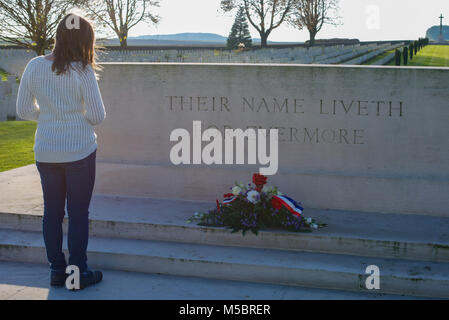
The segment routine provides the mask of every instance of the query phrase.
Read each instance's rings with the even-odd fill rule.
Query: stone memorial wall
[[[100,83],[108,118],[97,129],[99,143],[96,192],[104,194],[214,201],[225,193],[234,182],[249,182],[253,173],[259,170],[261,164],[195,164],[193,154],[191,164],[174,165],[170,159],[170,151],[176,143],[169,139],[174,129],[184,129],[192,133],[194,121],[201,121],[201,130],[216,128],[225,136],[225,129],[279,129],[278,173],[269,177],[269,184],[276,185],[285,193],[302,202],[305,207],[314,208],[393,213],[405,213],[449,216],[449,68],[403,68],[305,65],[197,64],[104,63]]]

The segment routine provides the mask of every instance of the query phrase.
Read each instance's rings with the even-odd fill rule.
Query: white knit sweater
[[[27,65],[20,82],[16,108],[19,117],[28,120],[34,120],[38,122],[34,145],[35,161],[56,163],[76,161],[85,158],[97,148],[97,136],[94,131],[93,126],[103,121],[105,117],[105,110],[93,68],[89,65],[83,71],[80,62],[72,62],[72,66],[76,69],[62,75],[57,75],[52,70],[52,62],[43,56],[34,57]]]

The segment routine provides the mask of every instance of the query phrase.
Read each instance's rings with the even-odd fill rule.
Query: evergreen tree
[[[408,59],[409,49],[406,45],[403,50],[403,64],[406,65],[408,64]]]
[[[396,49],[395,52],[395,64],[396,66],[400,66],[401,64],[401,53],[399,49]]]
[[[236,15],[235,21],[232,27],[231,31],[227,40],[227,45],[228,49],[237,49],[242,42],[245,46],[245,48],[251,47],[252,43],[251,34],[250,34],[246,15],[244,7],[240,7]]]

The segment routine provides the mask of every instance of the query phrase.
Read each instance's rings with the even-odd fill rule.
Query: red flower
[[[267,182],[267,177],[263,175],[256,173],[254,173],[253,176],[253,182],[256,186],[256,190],[260,193],[263,187]]]
[[[226,195],[225,193],[223,197],[226,198],[230,198],[234,196],[234,194],[232,193],[226,193]]]

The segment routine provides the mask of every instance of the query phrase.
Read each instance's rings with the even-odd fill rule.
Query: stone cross
[[[444,18],[442,14],[441,14],[439,18],[440,20],[440,35],[442,35],[443,20]]]

